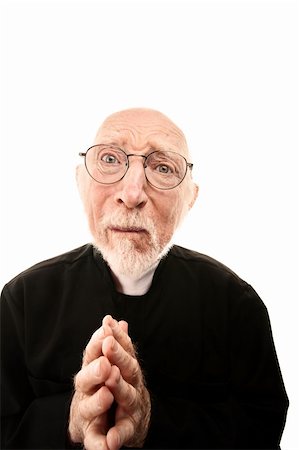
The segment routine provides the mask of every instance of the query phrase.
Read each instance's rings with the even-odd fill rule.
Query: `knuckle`
[[[100,390],[96,392],[93,397],[93,401],[94,415],[97,416],[102,415],[105,409],[103,403],[102,394]]]
[[[123,349],[120,353],[120,364],[121,362],[124,366],[128,366],[130,364],[131,356],[132,355],[130,355],[124,350]]]
[[[79,417],[83,418],[84,420],[89,419],[90,415],[90,410],[86,404],[86,399],[82,399],[78,404],[77,406],[78,412]]]
[[[134,382],[138,382],[140,379],[140,367],[138,361],[134,358],[132,358],[132,366],[131,373],[132,379]]]
[[[131,384],[135,387],[139,385],[140,383],[141,376],[140,367],[136,359],[133,357],[127,354],[126,363],[127,364],[123,364],[121,371],[124,380]]]
[[[92,450],[96,448],[94,444],[95,439],[94,438],[91,434],[87,432],[84,437],[83,443],[84,445],[84,449],[88,450]]]
[[[85,421],[90,421],[92,420],[103,413],[103,406],[98,392],[94,393],[96,394],[82,398],[77,407],[79,416]]]
[[[128,417],[128,418],[123,424],[124,444],[128,447],[135,447],[139,446],[136,441],[136,431],[137,425],[133,417]]]
[[[92,359],[92,355],[91,355],[89,350],[90,349],[86,348],[83,353],[83,358],[82,365],[84,366],[88,364]]]
[[[132,410],[132,409],[134,410],[137,403],[137,399],[138,395],[136,389],[133,388],[128,391],[127,403],[127,407]]]
[[[88,365],[87,367],[80,370],[76,375],[74,381],[75,390],[79,392],[86,393],[89,391],[92,386],[92,385],[89,374]]]
[[[84,439],[84,443],[83,441],[84,447],[82,447],[86,450],[100,450],[98,449],[104,450],[108,450],[106,444],[105,446],[104,436],[95,435],[94,433],[87,433],[87,434]]]
[[[82,375],[82,371],[80,371],[75,375],[74,380],[74,386],[76,391],[81,391]]]

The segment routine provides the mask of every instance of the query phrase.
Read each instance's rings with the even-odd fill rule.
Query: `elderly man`
[[[116,450],[122,447],[222,449],[278,449],[285,421],[288,404],[273,343],[267,310],[255,291],[228,268],[209,257],[171,244],[174,232],[196,199],[198,189],[191,177],[192,166],[185,138],[181,130],[160,112],[146,109],[132,109],[116,113],[107,118],[98,131],[94,143],[82,156],[85,163],[77,168],[77,179],[94,243],[36,265],[13,279],[3,290],[1,310],[3,319],[2,330],[3,405],[2,448],[73,448]]]

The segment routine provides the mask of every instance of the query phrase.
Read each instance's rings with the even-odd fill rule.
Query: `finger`
[[[112,331],[115,338],[122,347],[133,356],[135,357],[136,352],[134,346],[130,337],[127,333],[128,332],[123,329],[123,327],[127,329],[128,329],[128,324],[122,320],[121,324],[119,323],[113,325],[115,326],[111,326]]]
[[[100,431],[101,427],[101,425],[97,419],[95,422],[91,424],[84,438],[84,447],[82,447],[86,450],[109,450],[107,443],[106,437],[106,433],[104,431]]]
[[[141,378],[141,371],[137,360],[126,351],[123,348],[116,340],[113,336],[109,336],[104,339],[102,346],[103,353],[108,359],[111,365],[115,365],[119,367],[121,373],[124,379],[135,386],[140,382]]]
[[[127,322],[122,320],[123,321],[119,321],[119,325],[123,331],[127,334],[128,334],[128,324]]]
[[[106,327],[102,326],[94,332],[92,336],[85,349],[83,359],[83,364],[81,365],[85,366],[102,355],[102,343],[104,338],[109,335],[112,335],[112,331],[110,327]]]
[[[107,325],[113,328],[118,325],[119,325],[122,330],[127,334],[128,334],[128,324],[126,321],[122,320],[118,321],[115,319],[110,315],[106,315],[103,319],[102,323],[104,326]]]
[[[103,326],[108,326],[112,331],[113,335],[120,345],[133,356],[135,356],[135,350],[130,337],[128,334],[128,326],[127,322],[123,321],[118,322],[110,316],[105,316],[103,320]]]
[[[92,361],[91,363],[83,367],[78,373],[75,378],[75,387],[76,391],[82,392],[87,394],[91,392],[94,392],[97,387],[106,381],[110,374],[111,370],[111,365],[107,358],[102,356],[97,359]]]
[[[134,434],[134,426],[130,418],[123,418],[118,421],[115,426],[112,427],[108,432],[106,438],[107,444],[110,450],[117,450],[123,446],[130,442]]]
[[[86,450],[100,450],[98,449],[105,450],[109,450],[109,448],[107,444],[106,436],[104,435],[99,435],[98,431],[96,429],[92,428],[90,432],[85,436],[84,441],[84,447],[82,447]]]
[[[137,404],[137,392],[135,388],[130,384],[125,381],[121,375],[119,368],[116,366],[112,366],[109,378],[106,380],[105,384],[109,389],[113,396],[117,404],[121,406],[128,414],[134,414]]]
[[[83,419],[87,421],[91,421],[102,415],[108,411],[112,404],[114,400],[113,394],[109,390],[106,386],[102,386],[101,388],[92,395],[84,398],[78,404],[78,413]]]

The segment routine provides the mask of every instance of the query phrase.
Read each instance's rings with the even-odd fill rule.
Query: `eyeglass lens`
[[[181,155],[171,151],[154,151],[145,158],[144,169],[148,182],[154,186],[161,189],[170,189],[177,186],[184,179],[187,169],[187,164],[185,158]],[[86,156],[86,167],[90,175],[97,181],[104,184],[111,184],[116,182],[123,178],[128,168],[128,157],[124,151],[114,146],[107,146],[97,145],[88,149]]]

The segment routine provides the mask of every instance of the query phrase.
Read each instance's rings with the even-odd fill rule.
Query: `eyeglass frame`
[[[143,165],[145,177],[149,184],[157,189],[162,190],[169,190],[173,189],[177,187],[182,183],[186,176],[189,167],[191,172],[193,168],[193,163],[188,162],[186,158],[182,155],[173,151],[169,150],[163,150],[169,153],[173,153],[178,155],[184,159],[186,164],[186,169],[183,178],[179,182],[179,183],[172,187],[162,188],[156,186],[149,181],[145,170],[147,158],[154,153],[164,152],[161,150],[155,150],[151,152],[147,155],[137,154],[132,153],[128,154],[121,148],[112,144],[95,144],[90,147],[84,152],[79,152],[79,156],[84,158],[84,162],[87,172],[92,179],[97,182],[104,185],[111,185],[117,183],[123,179],[127,173],[129,168],[129,163],[130,165],[129,158],[131,156],[138,156],[144,158],[144,162]],[[125,172],[119,180],[108,183],[102,182],[93,177],[89,171],[87,166],[86,157],[88,151],[95,147],[99,147],[101,146],[105,146],[113,148],[119,150],[125,154],[126,158],[126,164],[127,168],[126,168]]]

